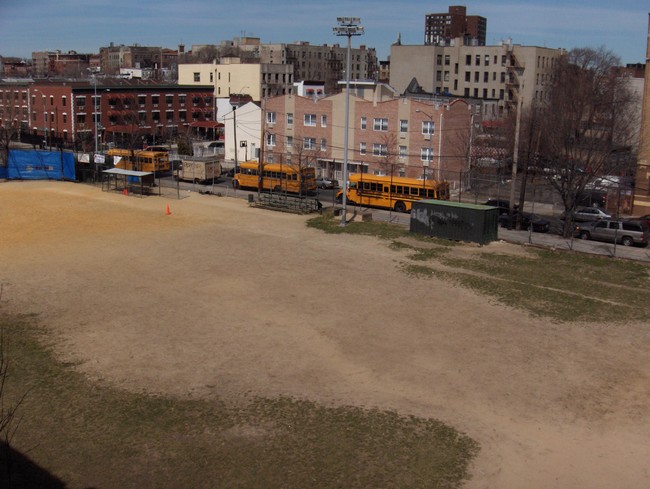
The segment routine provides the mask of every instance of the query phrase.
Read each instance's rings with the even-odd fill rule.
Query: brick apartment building
[[[359,172],[420,178],[437,178],[449,180],[454,185],[460,181],[463,172],[467,171],[467,156],[471,115],[466,101],[458,100],[446,104],[405,98],[365,99],[350,94],[350,105],[348,153],[348,168],[351,173]],[[265,139],[264,160],[300,166],[316,166],[318,174],[343,182],[343,170],[345,126],[345,92],[328,97],[318,98],[289,95],[267,99],[264,105]]]
[[[163,141],[182,133],[215,131],[218,125],[214,119],[213,86],[183,86],[145,81],[133,81],[107,78],[97,80],[96,84],[91,80],[56,81],[52,80],[5,82],[0,83],[0,114],[3,124],[13,120],[25,134],[36,136],[47,145],[93,149],[96,137],[100,148],[104,143],[113,142],[119,145],[132,145]]]
[[[242,37],[227,41],[222,41],[220,45],[212,46],[218,59],[223,56],[240,57],[243,63],[253,63],[273,65],[281,64],[288,65],[292,67],[294,81],[309,80],[318,80],[324,82],[327,93],[336,93],[339,89],[338,82],[345,78],[347,47],[338,44],[326,45],[315,45],[305,41],[290,43],[261,43],[259,38],[249,37]],[[378,76],[378,63],[375,49],[361,44],[358,48],[352,47],[350,52],[351,56],[350,79],[357,80],[376,80]],[[209,46],[192,46],[192,52],[197,52]]]
[[[487,18],[475,15],[469,16],[466,13],[466,7],[462,6],[450,6],[447,13],[430,13],[425,16],[425,28],[424,45],[448,45],[451,40],[457,38],[466,38],[469,44],[483,46],[486,44],[487,25]]]

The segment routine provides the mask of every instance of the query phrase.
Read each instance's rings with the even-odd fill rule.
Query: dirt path
[[[398,270],[406,256],[369,237],[327,235],[304,226],[305,217],[249,208],[245,201],[193,194],[182,201],[128,197],[81,185],[55,182],[0,182],[0,280],[6,309],[38,313],[54,332],[58,350],[65,359],[80,360],[83,372],[135,391],[146,390],[186,398],[244,394],[287,395],[330,403],[394,409],[402,413],[438,418],[469,434],[482,445],[468,488],[650,488],[650,334],[646,325],[554,324],[496,304],[486,298],[433,279],[413,279]],[[521,248],[494,242],[487,250],[520,253]],[[164,214],[169,202],[172,215]]]

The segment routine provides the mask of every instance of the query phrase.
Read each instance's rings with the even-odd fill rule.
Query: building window
[[[323,152],[327,151],[327,140],[325,139],[321,139],[320,146],[320,150]]]
[[[469,55],[466,55],[465,65],[467,66],[471,66],[471,55],[467,54]]]
[[[321,127],[327,127],[327,116],[325,115],[321,115]]]
[[[479,73],[478,71],[474,73],[474,82],[478,83],[480,80],[480,71]]]
[[[167,105],[172,105],[173,103],[173,95],[166,95],[165,100]]]
[[[198,72],[194,72],[193,75],[194,82],[200,82],[200,73]]]
[[[471,72],[467,71],[465,73],[465,82],[471,82]]]
[[[185,105],[186,101],[186,95],[179,95],[178,97],[180,106],[181,105]]]
[[[316,140],[315,138],[307,137],[308,138],[304,138],[304,149],[307,150],[312,150],[316,149]]]
[[[431,162],[433,159],[433,149],[429,147],[425,148],[421,148],[421,161],[426,162]]]
[[[433,121],[428,120],[426,121],[422,121],[422,134],[425,135],[433,135],[434,131],[434,125]]]
[[[79,124],[85,124],[86,120],[86,115],[84,114],[77,114],[76,119],[76,123]]]
[[[365,117],[361,117],[360,122],[360,127],[363,131],[364,130],[367,128],[367,118]]]
[[[292,126],[293,124],[293,113],[287,113],[286,116],[286,120],[287,126]]]
[[[408,120],[400,120],[400,130],[401,135],[408,133]]]
[[[146,101],[146,96],[142,95],[143,96],[138,96],[138,104],[143,107],[145,105]]]
[[[407,147],[403,145],[400,145],[399,148],[399,158],[403,159],[407,157]]]
[[[373,154],[374,156],[385,157],[387,156],[387,145],[385,144],[374,143],[373,146]]]
[[[373,127],[374,131],[387,131],[388,129],[388,119],[386,118],[374,118]]]
[[[271,147],[275,147],[276,145],[276,135],[272,133],[267,133],[266,142],[267,146]]]
[[[366,154],[366,143],[364,142],[360,142],[359,152],[361,156]]]
[[[167,122],[172,122],[173,120],[173,111],[167,111],[166,114],[166,118]]]
[[[65,124],[67,123],[67,113],[63,113],[62,116],[64,125]]]
[[[489,66],[490,62],[490,56],[486,54],[485,56],[484,54],[484,64],[485,66]]]
[[[484,72],[483,82],[486,83],[490,82],[489,81],[489,72]]]
[[[442,56],[443,55],[439,54],[437,56],[437,65],[442,65]]]
[[[316,114],[305,114],[304,117],[304,125],[307,126],[316,126]]]
[[[442,81],[442,71],[439,71],[439,69],[436,73],[436,81],[438,82]]]
[[[446,54],[444,58],[444,62],[445,66],[449,66],[450,64],[450,55]]]
[[[275,124],[276,120],[276,113],[274,112],[267,112],[267,116],[266,120],[267,124]]]
[[[292,148],[293,146],[293,136],[287,136],[286,140],[286,144],[287,148]]]
[[[62,98],[62,105],[64,108],[67,104],[67,99],[64,95]]]

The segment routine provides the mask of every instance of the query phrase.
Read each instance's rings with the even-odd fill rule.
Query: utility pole
[[[509,201],[510,205],[510,223],[512,221],[514,206],[515,190],[517,174],[518,155],[518,151],[520,135],[520,129],[522,106],[523,98],[522,91],[523,85],[519,85],[519,95],[517,107],[515,133],[513,157],[512,173],[511,182],[510,197]],[[523,212],[523,209],[519,210]]]
[[[364,28],[360,25],[360,18],[352,17],[337,17],[338,26],[333,28],[335,35],[347,37],[346,78],[345,117],[344,150],[343,175],[344,185],[342,193],[342,205],[341,226],[347,226],[346,209],[347,205],[348,171],[349,118],[349,100],[350,78],[350,62],[351,36],[359,36],[364,34]]]

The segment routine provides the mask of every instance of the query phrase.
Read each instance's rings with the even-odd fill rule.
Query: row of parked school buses
[[[395,210],[399,212],[407,212],[411,210],[413,202],[424,199],[449,200],[449,183],[445,181],[425,180],[393,176],[384,176],[356,173],[349,176],[346,192],[347,203]],[[232,180],[233,187],[247,189],[304,194],[315,193],[317,188],[315,167],[297,168],[291,165],[275,163],[260,164],[256,161],[242,163],[236,168]],[[344,188],[337,193],[337,199],[342,200]]]
[[[413,202],[424,199],[449,200],[449,185],[447,181],[425,180],[394,176],[382,176],[359,173],[349,175],[348,185],[337,193],[337,198],[341,201],[345,190],[347,203],[395,210],[399,212],[407,212],[411,210]],[[312,167],[300,167],[279,163],[271,163],[261,164],[257,161],[243,162],[235,168],[232,180],[232,184],[234,188],[279,192],[307,195],[315,193],[317,189],[316,176],[316,169]],[[106,155],[113,157],[115,167],[120,169],[157,173],[163,173],[171,170],[167,151],[110,149]],[[174,178],[202,181],[207,179],[206,175],[216,176],[215,172],[221,169],[212,168],[212,172],[196,172],[196,159],[189,158],[188,169],[186,173],[182,159],[181,166],[174,169]]]

